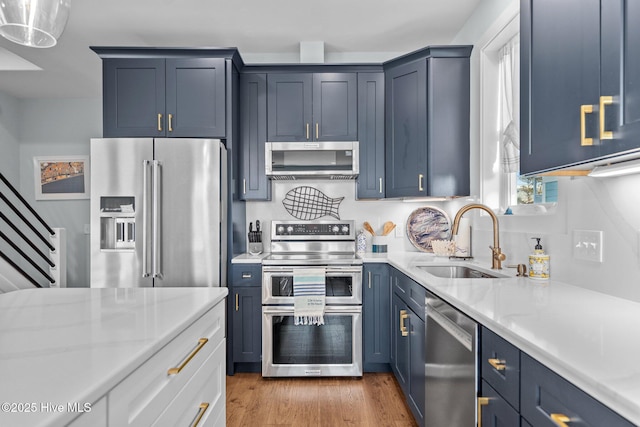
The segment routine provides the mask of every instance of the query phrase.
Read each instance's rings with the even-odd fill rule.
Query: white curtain
[[[500,126],[500,147],[502,172],[509,173],[519,172],[520,144],[519,132],[520,126],[519,116],[520,96],[520,44],[518,35],[509,41],[504,47],[500,49],[499,56],[500,118],[499,122]]]

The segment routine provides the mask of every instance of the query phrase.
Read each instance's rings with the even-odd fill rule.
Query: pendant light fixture
[[[0,0],[0,35],[13,42],[30,47],[46,48],[55,46],[59,37],[62,33],[68,20],[71,0]]]

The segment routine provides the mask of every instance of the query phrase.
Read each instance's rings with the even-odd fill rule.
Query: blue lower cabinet
[[[486,328],[481,327],[481,346],[479,367],[481,371],[482,378],[498,392],[502,395],[507,402],[517,410],[519,410],[520,400],[520,350],[502,338]]]
[[[534,427],[553,427],[565,424],[574,427],[632,427],[632,424],[581,390],[524,353],[521,353],[521,415]]]
[[[391,343],[390,339],[391,319],[391,300],[389,273],[389,267],[385,264],[365,264],[363,270],[364,275],[363,286],[363,360],[365,372],[388,372],[390,368],[390,359]]]
[[[511,426],[516,427],[520,425],[520,414],[501,397],[484,379],[481,383],[481,391],[478,404],[479,411],[478,414],[482,422],[482,426],[488,427]]]
[[[262,337],[261,264],[235,264],[231,267],[228,301],[228,311],[227,318],[228,330],[227,373],[232,376],[236,371],[243,372],[259,372],[261,368],[262,350]]]
[[[392,370],[402,390],[413,415],[419,425],[424,427],[425,389],[425,324],[424,319],[413,311],[410,296],[416,294],[409,288],[416,283],[392,267],[391,272],[392,291],[391,302],[392,313],[391,326],[391,362]]]

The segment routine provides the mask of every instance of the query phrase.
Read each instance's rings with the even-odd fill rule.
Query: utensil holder
[[[372,239],[372,252],[377,253],[385,253],[387,252],[388,244],[388,237],[386,236],[373,236]]]

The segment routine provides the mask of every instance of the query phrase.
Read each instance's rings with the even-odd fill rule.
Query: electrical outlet
[[[573,235],[573,256],[575,259],[595,262],[603,262],[603,231],[589,230],[574,230]]]

